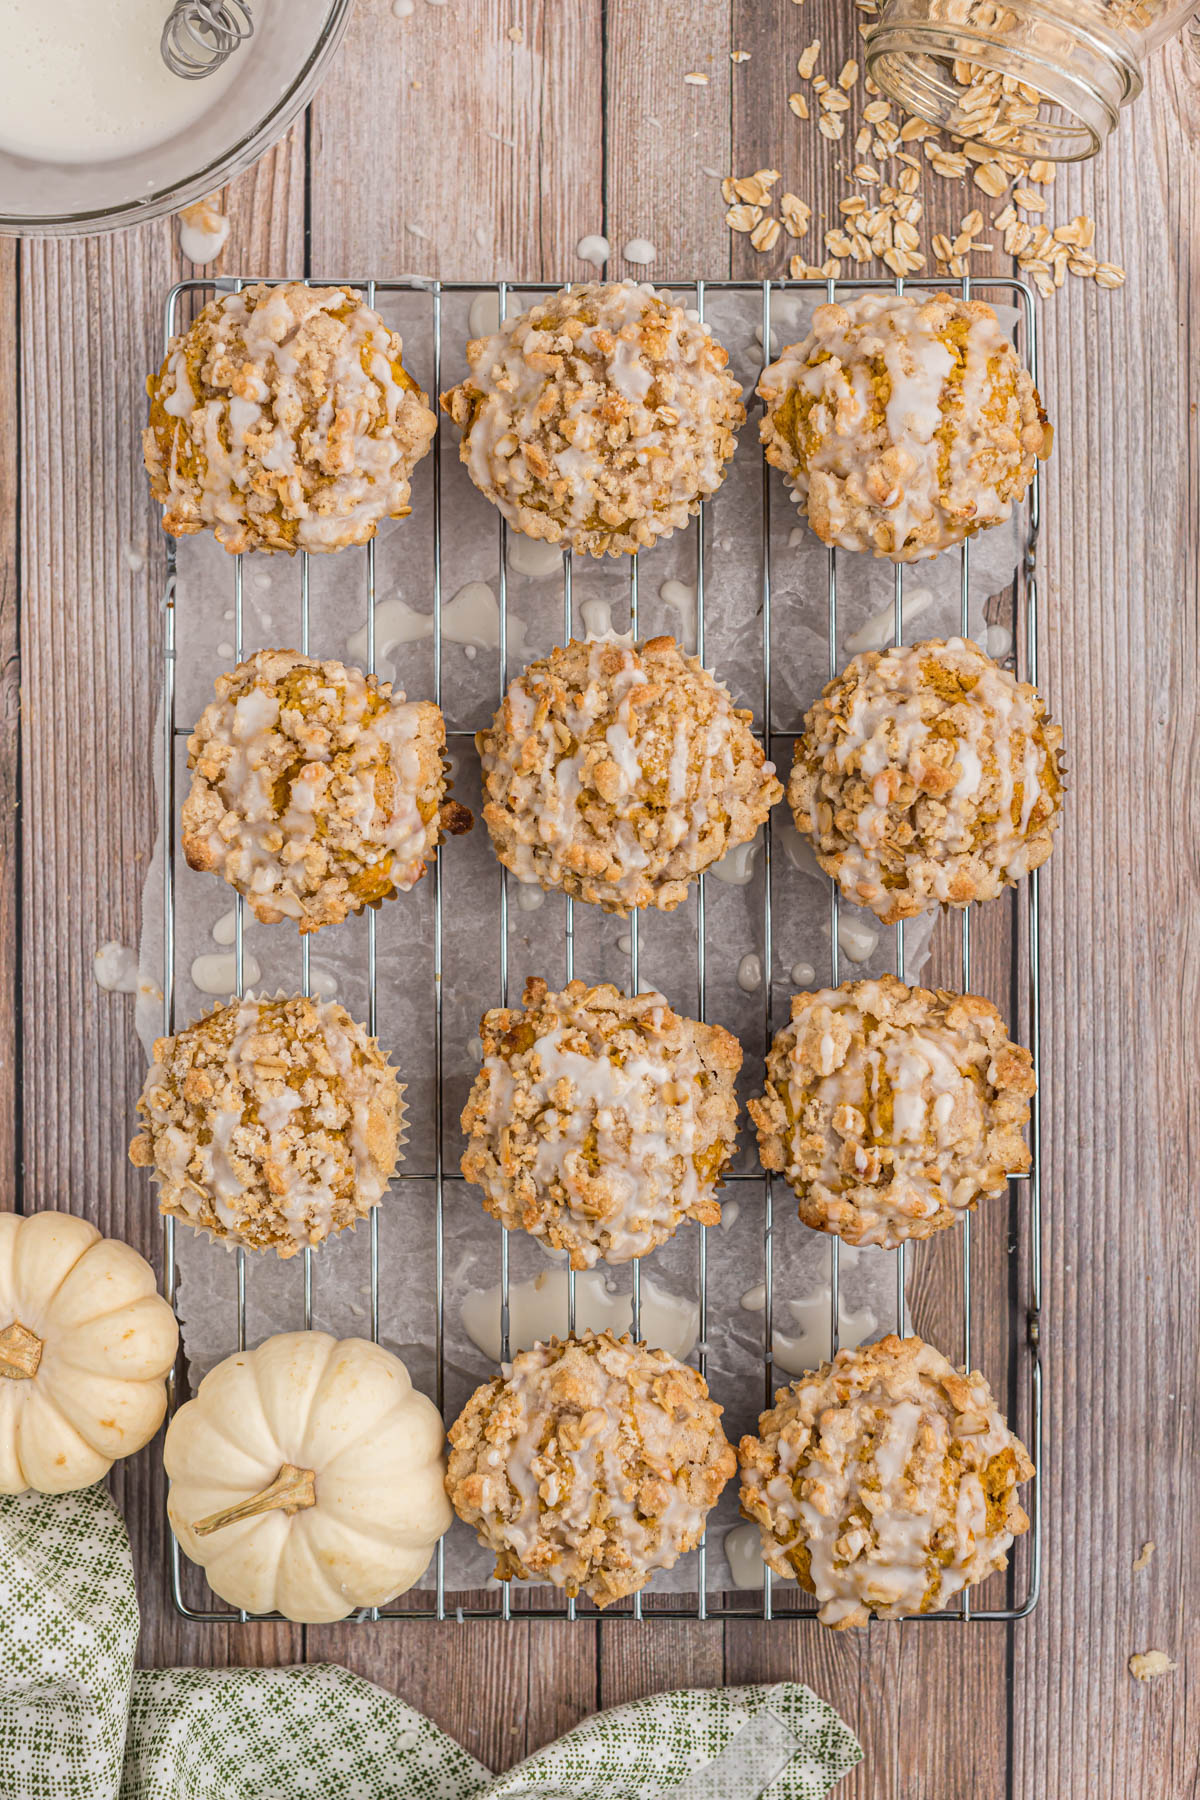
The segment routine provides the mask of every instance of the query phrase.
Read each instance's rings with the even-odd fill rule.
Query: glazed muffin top
[[[475,737],[484,769],[484,818],[501,861],[523,882],[536,882],[620,913],[650,905],[669,912],[686,897],[689,881],[755,832],[784,790],[750,729],[750,712],[735,707],[727,690],[667,636],[633,646],[613,638],[574,641],[529,666],[511,685],[493,726]]]
[[[445,1486],[456,1511],[496,1553],[496,1577],[550,1581],[571,1595],[586,1592],[600,1608],[641,1588],[655,1568],[670,1568],[703,1534],[705,1519],[737,1465],[719,1422],[722,1409],[710,1399],[703,1377],[662,1350],[591,1332],[520,1351],[499,1377],[477,1390],[448,1434],[452,1445]]]
[[[485,1208],[509,1227],[524,1228],[554,1248],[566,1250],[575,1269],[641,1257],[670,1237],[685,1217],[706,1225],[719,1223],[721,1212],[714,1190],[735,1143],[737,1104],[734,1087],[742,1049],[728,1031],[674,1014],[661,994],[648,990],[628,999],[610,984],[590,988],[578,979],[556,994],[537,977],[526,984],[523,1009],[496,1009],[484,1014],[480,1029],[484,1058],[461,1120],[468,1139],[461,1173],[482,1188]]]
[[[336,1002],[299,997],[258,998],[248,993],[154,1044],[154,1059],[137,1106],[144,1125],[130,1146],[130,1159],[159,1182],[161,1209],[228,1243],[275,1251],[285,1259],[355,1222],[379,1202],[397,1163],[403,1122],[402,1088],[374,1040]]]
[[[368,542],[383,519],[407,514],[412,469],[428,449],[437,423],[423,393],[401,364],[402,340],[352,290],[285,283],[251,286],[209,302],[186,332],[172,339],[161,371],[149,379],[150,422],[143,434],[144,456],[154,495],[164,506],[164,529],[176,536],[210,529],[231,554],[255,549],[322,552]]]
[[[739,1448],[742,1511],[759,1523],[763,1558],[779,1575],[794,1577],[820,1601],[820,1622],[837,1629],[943,1609],[963,1588],[1006,1566],[1007,1549],[1029,1524],[1016,1489],[1035,1472],[1024,1446],[1008,1427],[981,1373],[960,1371],[921,1338],[888,1336],[876,1343],[840,1351],[833,1361],[776,1393],[776,1406],[761,1416],[758,1435],[743,1437]]]
[[[696,314],[675,304],[669,295],[629,281],[611,284],[589,283],[564,290],[501,324],[496,332],[468,343],[469,376],[441,397],[441,405],[463,432],[461,455],[476,486],[498,507],[512,526],[524,534],[595,555],[634,552],[681,526],[723,479],[745,416],[739,384],[726,372],[727,354]]]
[[[891,975],[793,997],[791,1022],[777,1034],[768,1056],[766,1092],[749,1103],[765,1168],[782,1172],[797,1196],[802,1221],[851,1243],[891,1247],[953,1225],[982,1196],[1002,1192],[1009,1176],[1029,1168],[1030,1153],[1022,1135],[1035,1085],[1030,1052],[1011,1042],[996,1007],[982,997],[909,987]]]
[[[817,307],[809,337],[789,347],[763,373],[758,391],[767,404],[760,430],[768,461],[782,469],[798,504],[823,542],[901,562],[923,559],[1009,517],[1033,476],[1037,458],[1050,455],[1052,436],[1033,383],[991,306],[943,294],[925,298],[868,293],[851,300]]]
[[[260,650],[215,683],[217,698],[206,708],[187,743],[193,784],[182,810],[182,841],[187,862],[195,869],[217,871],[247,898],[261,923],[294,918],[304,934],[411,888],[422,877],[443,833],[468,830],[472,815],[445,795],[444,720],[433,702],[408,702],[387,683],[336,660],[323,661],[288,650]]]
[[[958,907],[990,899],[1047,860],[1063,806],[1062,730],[1048,719],[1043,698],[968,640],[954,638],[858,655],[828,686],[806,717],[803,734],[796,742],[788,795],[798,831],[810,837],[821,865],[853,903],[868,907],[887,925],[943,904]]]

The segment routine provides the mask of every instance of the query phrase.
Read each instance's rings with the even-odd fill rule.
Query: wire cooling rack
[[[1010,897],[1011,1031],[1031,1048],[1040,1093],[1032,1099],[1030,1171],[1010,1184],[1007,1223],[1010,1269],[1005,1337],[1008,1367],[984,1372],[1008,1381],[1010,1421],[1028,1445],[1039,1472],[1023,1492],[1032,1522],[1003,1578],[1004,1603],[973,1607],[969,1590],[951,1610],[914,1616],[914,1621],[1015,1621],[1037,1604],[1041,1569],[1042,1371],[1039,1328],[1041,1298],[1039,880],[1036,872]],[[432,1582],[384,1609],[363,1609],[354,1619],[562,1617],[816,1618],[812,1597],[764,1567],[761,1589],[709,1593],[705,1543],[697,1548],[695,1594],[672,1594],[663,1608],[649,1590],[602,1613],[547,1588],[462,1591],[444,1539],[436,1549]],[[806,293],[828,300],[863,291],[957,290],[1015,307],[1017,345],[1037,382],[1039,354],[1032,292],[1007,277],[960,281],[671,282],[676,296],[691,295],[702,319],[708,295],[738,295],[761,308],[761,343],[771,344],[773,298]],[[402,1166],[394,1182],[432,1186],[436,1313],[433,1397],[445,1412],[445,1186],[458,1151],[446,1142],[443,1114],[443,856],[433,866],[432,1042],[435,1138],[429,1167]],[[162,1028],[175,1030],[177,833],[175,829],[179,749],[192,724],[177,718],[177,574],[175,541],[168,536],[163,648],[162,802],[164,822]],[[432,367],[417,372],[435,400],[442,387],[443,309],[450,297],[493,295],[501,318],[558,285],[331,278],[329,284],[353,287],[372,305],[389,293],[417,296],[428,309]],[[773,708],[772,507],[791,507],[776,474],[761,461],[761,717],[771,753],[784,769],[800,718],[779,725]],[[1016,666],[1020,678],[1037,682],[1038,626],[1034,552],[1039,526],[1039,481],[1035,473],[1022,515],[1022,547],[1010,602]],[[771,1178],[747,1171],[726,1176],[733,1193],[762,1195],[763,1399],[768,1406],[781,1379],[773,1371],[776,1231],[790,1204],[777,1211]],[[432,636],[433,700],[443,705],[443,487],[439,428],[432,455]],[[170,1533],[170,1585],[176,1610],[190,1620],[226,1624],[251,1615],[193,1598],[208,1591]],[[942,1331],[938,1346],[971,1367],[979,1326],[972,1300],[973,1220],[968,1212],[957,1230],[960,1252],[958,1345]],[[761,935],[764,969],[761,1043],[744,1043],[748,1065],[763,1054],[782,1018],[772,1017],[772,829],[764,830]],[[244,280],[185,280],[169,291],[165,311],[166,340],[185,327],[198,302],[251,284]],[[709,1229],[696,1226],[697,1366],[706,1375],[709,1310]],[[509,664],[507,527],[498,521],[499,701],[517,667]],[[367,669],[376,663],[376,542],[341,556],[361,558]],[[696,896],[695,981],[697,1016],[705,1019],[713,947],[706,936],[705,878]],[[953,923],[955,974],[940,970],[940,981],[968,992],[972,983],[972,918],[964,910]],[[509,903],[507,882],[501,881],[496,919],[498,966],[491,1001],[509,1004]],[[253,1284],[253,1260],[236,1251],[236,1312],[229,1317],[228,1351],[247,1346],[247,1286]],[[696,654],[705,660],[706,503],[695,521]],[[838,672],[838,551],[826,558],[825,624],[830,678]],[[369,1334],[380,1336],[380,1235],[378,1208],[370,1214]],[[242,661],[246,571],[243,556],[232,559],[232,627],[234,660]],[[376,914],[367,913],[365,941],[368,1031],[375,1034],[377,1013]],[[510,1239],[502,1230],[498,1249],[503,1357],[509,1350]],[[895,1252],[895,1330],[909,1327],[909,1260],[904,1247]],[[839,1329],[839,1239],[828,1238],[831,1349],[837,1350]],[[830,985],[841,981],[838,888],[828,882]],[[571,555],[562,558],[562,642],[578,628]],[[310,565],[300,556],[298,648],[309,652]],[[177,1284],[176,1226],[165,1218],[164,1293],[174,1304]],[[959,630],[969,636],[970,545],[957,550],[961,592]],[[293,1326],[312,1326],[312,1251],[303,1252],[303,1299]],[[237,993],[244,991],[243,901],[237,897],[233,945]],[[894,570],[893,642],[903,642],[906,570]],[[565,978],[574,976],[576,906],[564,899]],[[628,561],[628,623],[636,638],[639,624],[639,559]],[[639,990],[639,933],[636,913],[628,926],[628,991]],[[640,1336],[643,1270],[631,1263],[632,1332]],[[311,992],[310,939],[299,940],[298,971],[304,993]],[[895,970],[905,977],[904,924],[894,926]],[[753,417],[737,457],[755,456]],[[575,1325],[575,1276],[567,1280],[568,1324]],[[470,748],[470,729],[447,734]],[[404,529],[421,529],[417,511]],[[171,1412],[181,1399],[172,1381]]]

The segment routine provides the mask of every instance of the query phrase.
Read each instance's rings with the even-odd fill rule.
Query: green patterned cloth
[[[129,1545],[122,1520],[102,1485],[76,1494],[0,1499],[0,1800],[667,1800],[819,1800],[862,1756],[856,1740],[834,1712],[806,1688],[791,1684],[663,1694],[598,1715],[498,1779],[406,1703],[337,1666],[319,1665],[273,1670],[133,1669],[139,1622]]]

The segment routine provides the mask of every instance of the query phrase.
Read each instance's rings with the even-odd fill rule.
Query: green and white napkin
[[[788,1684],[662,1694],[600,1714],[498,1778],[406,1703],[335,1665],[246,1670],[134,1670],[139,1621],[129,1544],[122,1521],[103,1485],[73,1495],[0,1497],[0,1800],[667,1800],[819,1800],[861,1757],[861,1748],[834,1711],[803,1686]]]

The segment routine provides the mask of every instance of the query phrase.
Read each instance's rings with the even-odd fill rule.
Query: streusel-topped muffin
[[[154,1044],[154,1059],[137,1106],[144,1123],[128,1152],[134,1165],[149,1168],[160,1187],[160,1209],[232,1245],[274,1250],[285,1259],[354,1223],[380,1201],[396,1165],[403,1136],[403,1090],[375,1041],[335,1002],[298,997],[257,998],[248,993]]]
[[[617,913],[650,906],[669,912],[685,899],[689,881],[755,833],[784,791],[750,728],[751,713],[735,707],[727,689],[667,636],[633,646],[611,637],[570,643],[531,665],[512,683],[492,727],[475,736],[484,771],[484,817],[498,855],[519,880],[561,890]]]
[[[778,1575],[795,1578],[819,1599],[821,1623],[839,1629],[944,1609],[955,1595],[1007,1565],[1007,1550],[1030,1525],[1016,1489],[1036,1472],[1024,1446],[1008,1427],[982,1374],[960,1370],[919,1338],[889,1336],[875,1343],[839,1351],[833,1362],[777,1391],[775,1407],[761,1415],[758,1434],[740,1440],[741,1510],[759,1524],[763,1558]]]
[[[630,282],[589,283],[561,291],[467,345],[470,375],[441,397],[441,405],[462,431],[461,456],[473,481],[518,532],[595,555],[638,551],[683,525],[723,480],[745,415],[739,384],[727,373],[727,353],[700,319],[651,287]]]
[[[741,1046],[725,1029],[677,1016],[657,991],[626,998],[612,984],[590,987],[578,979],[556,994],[536,977],[526,984],[523,1009],[495,1009],[484,1014],[480,1028],[484,1059],[461,1119],[468,1141],[461,1165],[465,1178],[481,1186],[485,1209],[509,1228],[522,1228],[557,1249],[568,1250],[572,1268],[627,1261],[644,1255],[671,1236],[685,1218],[710,1226],[721,1220],[716,1188],[736,1142],[736,1078],[742,1059]]]
[[[442,713],[431,701],[408,702],[387,683],[335,660],[323,661],[288,650],[260,650],[216,682],[217,699],[206,708],[187,743],[193,784],[182,810],[182,842],[187,861],[194,870],[215,870],[247,898],[261,923],[293,917],[304,934],[410,889],[423,876],[443,834],[469,830],[472,815],[445,794],[445,728]]]
[[[766,1093],[749,1103],[765,1169],[782,1172],[799,1199],[799,1216],[809,1227],[839,1236],[849,1244],[891,1247],[953,1225],[981,1196],[1002,1193],[1009,1175],[1028,1169],[1031,1155],[1022,1135],[1036,1085],[1029,1050],[1011,1042],[996,1007],[981,997],[910,987],[890,975],[793,997],[790,1023],[776,1035],[768,1056]]]
[[[868,293],[851,300],[818,306],[808,338],[787,348],[764,372],[757,391],[767,404],[760,430],[767,460],[782,469],[795,501],[823,542],[904,562],[925,558],[1009,517],[1014,501],[1022,500],[1039,459],[1050,455],[1052,434],[1033,383],[990,305],[945,294],[921,297]]]
[[[720,1426],[721,1413],[699,1373],[659,1349],[591,1332],[521,1351],[495,1380],[478,1388],[449,1432],[451,1452],[445,1486],[457,1513],[496,1554],[496,1578],[548,1581],[573,1596],[586,1592],[601,1608],[643,1587],[654,1570],[669,1568],[701,1540],[707,1514],[736,1469],[736,1457]]]
[[[325,552],[373,539],[380,520],[407,515],[412,469],[428,449],[437,421],[418,385],[402,365],[402,339],[350,288],[312,288],[294,283],[255,285],[210,301],[185,333],[172,339],[161,371],[148,379],[150,422],[143,434],[145,463],[167,532],[179,536],[209,528],[231,554],[256,549]]]
[[[870,908],[887,925],[944,904],[959,907],[994,897],[1049,858],[1062,807],[1061,728],[1050,721],[1038,690],[999,666],[971,641],[955,638],[858,655],[826,689],[806,716],[803,735],[796,740],[788,796],[798,830],[811,839],[819,862],[852,902]]]

